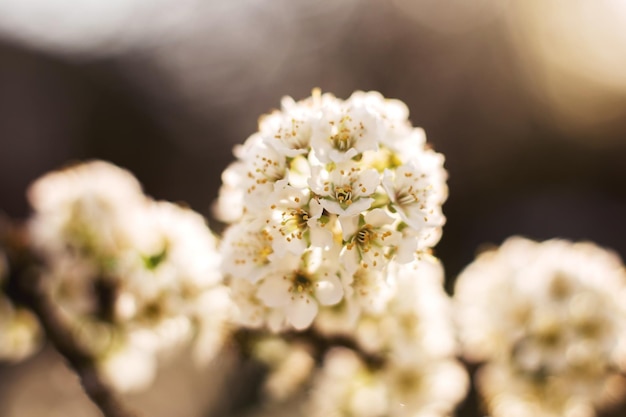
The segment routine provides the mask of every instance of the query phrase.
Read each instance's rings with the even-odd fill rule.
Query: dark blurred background
[[[97,158],[109,160],[134,172],[152,197],[184,202],[208,217],[215,230],[221,229],[210,212],[219,187],[221,171],[233,160],[231,149],[256,130],[257,117],[279,106],[281,96],[306,97],[315,86],[345,99],[355,90],[377,90],[388,97],[401,99],[408,105],[414,125],[423,127],[436,150],[445,154],[451,195],[443,208],[448,220],[436,252],[446,266],[448,291],[458,273],[484,244],[496,244],[516,233],[540,240],[556,237],[593,241],[626,256],[626,30],[626,3],[616,0],[581,1],[425,0],[262,1],[258,0],[124,0],[73,2],[66,0],[5,0],[0,3],[0,210],[20,219],[29,215],[24,192],[30,182],[45,172],[75,161]],[[48,352],[22,366],[0,368],[0,405],[0,415],[23,416],[29,400],[15,401],[15,377],[26,384],[28,372]],[[479,416],[475,403],[469,400],[458,415]]]

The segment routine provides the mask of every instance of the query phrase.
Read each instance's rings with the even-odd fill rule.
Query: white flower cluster
[[[287,341],[275,335],[260,339],[255,343],[253,355],[263,363],[267,369],[268,373],[263,385],[263,392],[271,401],[284,401],[296,395],[309,381],[315,366],[315,361],[311,347],[302,342]]]
[[[31,312],[25,309],[16,307],[2,292],[3,285],[8,273],[8,263],[4,254],[0,251],[0,361],[18,361],[24,359],[36,351],[40,345],[41,333],[38,321]]]
[[[479,375],[478,386],[493,416],[592,417],[597,409],[607,405],[620,396],[626,386],[618,371],[625,366],[624,344],[626,335],[626,317],[623,300],[626,295],[626,274],[618,256],[589,243],[573,243],[557,240],[539,243],[515,236],[506,241],[499,249],[482,254],[462,272],[457,281],[455,297],[460,335],[468,358],[486,362]]]
[[[258,131],[234,151],[238,159],[225,170],[216,212],[219,218],[232,224],[225,233],[223,244],[223,270],[233,290],[233,297],[240,311],[239,320],[243,325],[254,327],[266,325],[274,331],[290,328],[305,329],[312,324],[320,309],[346,302],[355,307],[370,303],[381,307],[390,296],[386,268],[393,262],[403,264],[410,263],[429,250],[439,240],[444,222],[441,206],[447,196],[446,173],[443,167],[443,156],[428,148],[423,130],[410,126],[407,107],[399,101],[385,99],[377,92],[357,92],[345,101],[314,91],[313,97],[297,102],[287,97],[282,100],[282,109],[261,118]]]
[[[51,296],[75,330],[77,337],[98,357],[103,374],[117,389],[124,391],[143,388],[151,382],[155,372],[158,356],[195,338],[197,358],[210,359],[220,346],[226,330],[225,322],[232,313],[227,288],[221,285],[220,260],[214,237],[199,214],[174,204],[154,201],[145,196],[135,178],[128,172],[105,162],[97,161],[45,175],[31,186],[28,196],[35,211],[29,229],[32,241],[47,263],[45,282]]]
[[[313,393],[309,406],[308,415],[330,417],[438,417],[451,415],[455,407],[466,393],[468,382],[466,371],[454,358],[456,351],[455,339],[451,322],[450,300],[443,290],[443,270],[435,258],[429,258],[412,264],[392,266],[393,281],[397,284],[396,295],[388,302],[386,311],[372,312],[363,315],[350,333],[344,328],[344,334],[353,334],[360,350],[381,363],[369,363],[353,351],[345,348],[335,348],[326,355],[321,371],[315,376]]]

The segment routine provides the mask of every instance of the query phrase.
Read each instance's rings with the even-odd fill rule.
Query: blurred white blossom
[[[255,357],[262,361],[268,368],[268,375],[264,383],[264,393],[274,400],[284,400],[295,394],[309,379],[315,367],[315,361],[308,347],[303,343],[290,343],[276,336],[271,336],[262,339],[256,343],[254,350]]]
[[[205,361],[215,356],[224,339],[232,310],[227,288],[221,284],[220,257],[217,251],[217,241],[200,215],[188,209],[171,203],[154,201],[144,195],[137,181],[130,173],[105,162],[97,161],[48,174],[35,182],[29,191],[29,198],[35,211],[29,229],[33,243],[47,263],[44,280],[47,289],[80,340],[98,359],[104,376],[118,389],[123,391],[145,388],[153,379],[158,358],[195,339],[195,358]]]
[[[108,351],[108,355],[102,358],[99,364],[98,369],[105,381],[110,385],[123,392],[134,391],[145,389],[149,387],[156,376],[157,361],[154,350],[148,349],[143,349],[135,343],[130,342],[122,345],[117,349],[112,349]]]
[[[30,224],[30,229],[34,247],[41,247],[43,253],[52,258],[67,255],[89,258],[103,267],[108,267],[111,261],[119,252],[131,245],[131,237],[129,232],[134,226],[138,215],[137,211],[142,209],[146,201],[138,181],[127,171],[102,161],[95,161],[90,163],[47,174],[32,184],[28,191],[28,198],[36,213]]]
[[[590,417],[595,415],[595,410],[611,403],[626,386],[618,371],[624,366],[624,338],[626,334],[626,316],[623,305],[626,286],[626,274],[619,257],[590,243],[572,243],[558,239],[539,243],[515,236],[506,241],[499,249],[483,253],[460,274],[456,286],[456,311],[460,334],[468,358],[487,362],[478,379],[479,387],[494,417],[520,415]]]
[[[315,324],[317,330],[328,337],[339,336],[352,336],[365,352],[392,354],[408,359],[421,354],[417,349],[428,355],[446,357],[454,356],[456,352],[456,345],[452,322],[452,313],[449,298],[443,288],[443,269],[440,262],[432,256],[424,256],[420,259],[407,264],[390,263],[381,276],[372,269],[379,282],[374,283],[371,277],[367,282],[358,274],[354,279],[365,281],[352,284],[354,291],[347,294],[343,303],[334,308],[323,311]]]
[[[2,288],[8,274],[8,263],[3,252],[0,249],[0,361],[18,361],[24,359],[36,351],[41,346],[41,330],[38,322],[34,315],[29,311],[23,308],[17,307],[3,294]]]
[[[338,305],[366,304],[381,307],[393,293],[393,281],[387,278],[388,262],[409,263],[427,253],[438,242],[445,219],[440,208],[447,196],[446,173],[443,167],[443,156],[426,146],[423,130],[410,126],[407,107],[401,101],[386,99],[376,92],[356,92],[345,101],[314,90],[313,96],[298,102],[288,97],[283,99],[281,109],[261,118],[258,131],[235,150],[236,159],[221,176],[224,182],[216,205],[216,216],[232,225],[226,231],[222,248],[224,272],[233,289],[242,324],[256,327],[266,325],[275,331],[291,328],[304,329],[311,325],[319,313]]]
[[[325,311],[314,325],[331,340],[335,336],[353,337],[360,352],[365,356],[360,358],[355,352],[345,349],[332,350],[325,359],[322,369],[316,377],[310,407],[314,416],[448,416],[467,392],[468,380],[466,372],[455,358],[457,352],[452,320],[450,300],[443,290],[443,271],[439,262],[434,257],[426,257],[408,264],[391,263],[387,271],[387,279],[394,284],[395,290],[383,309],[365,309],[357,320],[341,320],[346,311]]]
[[[397,363],[392,360],[381,366],[368,364],[353,351],[346,348],[335,348],[326,355],[323,366],[315,377],[312,395],[308,407],[309,415],[313,417],[396,417],[426,417],[449,416],[464,395],[467,385],[467,377],[464,369],[452,359],[442,359],[423,357],[409,364]]]

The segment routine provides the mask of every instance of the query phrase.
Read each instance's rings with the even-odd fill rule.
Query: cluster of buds
[[[108,163],[96,161],[45,175],[32,185],[27,194],[35,212],[28,226],[32,244],[46,263],[43,280],[47,292],[78,339],[96,358],[103,374],[113,386],[123,391],[143,388],[151,382],[155,372],[158,356],[194,339],[196,357],[207,360],[216,353],[226,329],[225,323],[231,311],[227,289],[221,283],[216,239],[207,227],[204,218],[191,210],[170,203],[155,201],[144,195],[137,180],[129,173]]]
[[[623,301],[626,294],[626,274],[619,258],[614,254],[589,243],[573,243],[557,240],[539,243],[514,236],[496,250],[483,253],[460,274],[456,286],[455,296],[459,329],[466,356],[472,360],[486,362],[478,376],[478,387],[485,398],[493,417],[537,416],[546,417],[568,416],[593,417],[597,410],[612,403],[623,395],[626,383],[619,371],[624,369],[626,318]]]

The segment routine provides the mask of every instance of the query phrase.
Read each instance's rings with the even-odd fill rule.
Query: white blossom
[[[313,391],[308,406],[309,416],[354,417],[366,416],[377,417],[407,417],[412,416],[426,417],[449,416],[464,394],[467,386],[467,376],[462,367],[454,360],[423,357],[419,360],[412,363],[395,363],[392,358],[382,366],[369,364],[354,352],[345,348],[335,348],[326,355],[323,366],[314,379]]]
[[[425,154],[419,159],[400,166],[394,171],[386,169],[383,176],[382,184],[391,200],[391,206],[401,217],[403,221],[412,227],[406,229],[408,233],[419,235],[416,241],[420,246],[428,248],[435,244],[439,240],[441,232],[441,226],[445,221],[440,206],[447,197],[447,188],[445,184],[445,172],[437,169],[442,164],[441,155],[431,152]],[[425,164],[419,167],[417,163]]]
[[[205,220],[198,214],[188,209],[166,202],[150,202],[143,213],[141,226],[137,226],[133,249],[120,258],[116,271],[120,278],[117,287],[119,294],[117,302],[128,304],[130,299],[134,305],[134,314],[128,314],[124,319],[128,323],[140,322],[144,324],[154,323],[156,329],[164,322],[174,323],[180,331],[163,334],[161,348],[166,348],[168,337],[172,346],[177,346],[176,337],[182,343],[191,339],[195,332],[203,345],[196,350],[198,360],[214,357],[226,334],[226,321],[230,316],[230,305],[229,294],[221,284],[220,258],[216,250],[217,240],[206,226]]]
[[[389,352],[404,360],[408,360],[416,355],[416,350],[422,350],[426,355],[434,357],[453,357],[456,353],[456,343],[452,323],[452,314],[450,300],[443,290],[443,270],[440,263],[433,257],[427,257],[420,261],[415,261],[409,264],[391,264],[387,277],[395,282],[396,289],[393,296],[388,302],[384,311],[378,314],[368,313],[354,330],[356,339],[367,352]]]
[[[219,192],[219,197],[213,206],[213,210],[216,217],[225,222],[233,222],[242,217],[246,209],[244,205],[245,203],[244,199],[245,191],[247,187],[244,185],[245,177],[242,173],[245,168],[245,164],[241,161],[236,161],[228,166],[221,175],[222,183]]]
[[[24,308],[15,306],[11,301],[4,293],[3,289],[9,273],[9,265],[6,256],[0,248],[0,361],[19,361],[25,359],[36,351],[41,346],[41,329],[38,321],[32,312]]]
[[[330,171],[315,167],[312,173],[312,178],[308,181],[312,191],[321,198],[321,204],[328,212],[343,217],[351,217],[369,209],[375,200],[371,197],[380,183],[379,173],[373,169],[362,170],[356,163],[346,162],[335,167]]]
[[[222,266],[224,273],[234,277],[240,277],[255,282],[268,273],[277,268],[277,262],[273,262],[274,258],[274,238],[270,232],[262,222],[240,222],[227,230],[224,235],[222,244],[223,266]]]
[[[269,374],[264,382],[263,389],[266,394],[274,400],[284,400],[293,395],[306,384],[314,370],[315,365],[315,361],[306,345],[301,343],[290,343],[278,337],[266,337],[255,344],[253,355],[269,368]]]
[[[409,114],[409,110],[406,105],[402,101],[394,99],[388,99],[382,96],[379,92],[373,91],[367,92],[355,91],[350,98],[350,101],[355,108],[364,108],[370,114],[375,115],[377,123],[384,134],[378,140],[387,147],[394,147],[395,143],[401,141],[415,131],[422,129],[412,127],[408,119]],[[423,142],[419,145],[423,146],[425,142]],[[425,139],[425,135],[421,136]]]
[[[137,181],[129,172],[103,161],[95,161],[46,174],[31,185],[28,190],[28,198],[37,215],[30,222],[30,231],[34,244],[42,248],[41,253],[54,257],[72,251],[79,255],[88,254],[97,262],[106,263],[120,250],[124,249],[129,243],[128,231],[132,229],[136,211],[145,203],[145,198]]]
[[[324,163],[339,163],[348,161],[359,154],[369,150],[376,150],[378,146],[378,139],[381,133],[378,127],[379,121],[376,114],[372,114],[368,109],[353,102],[344,103],[337,101],[323,108],[321,117],[316,120],[316,124],[311,136],[311,145],[316,156]]]
[[[312,99],[297,102],[290,97],[284,97],[281,102],[281,106],[284,111],[275,111],[268,115],[263,116],[259,122],[259,131],[269,145],[275,148],[278,152],[282,153],[288,157],[295,157],[299,155],[306,155],[309,150],[313,126],[314,122],[319,119],[319,114],[324,105],[328,105],[337,99],[327,94]]]
[[[597,408],[608,408],[621,400],[626,393],[626,382],[622,376],[616,373],[609,375],[586,375],[584,379],[567,377],[551,377],[536,381],[507,364],[495,362],[490,362],[477,371],[477,383],[488,407],[493,416],[525,417],[530,415],[540,417],[593,417],[597,415]]]
[[[248,209],[261,206],[265,203],[274,190],[274,185],[279,181],[287,177],[288,173],[288,163],[286,157],[262,140],[264,139],[257,133],[249,138],[249,139],[239,150],[240,157],[244,162],[243,166],[235,161],[234,166],[238,169],[245,169],[239,173],[241,176],[241,184],[244,189],[245,202],[244,206]]]
[[[359,267],[381,269],[386,266],[397,250],[401,240],[401,234],[393,226],[395,219],[382,209],[374,209],[363,215],[340,219],[342,228],[345,245],[342,250],[342,258],[348,271],[354,274]]]
[[[3,270],[3,257],[0,251],[0,361],[19,361],[24,359],[31,355],[40,348],[42,336],[40,326],[34,314],[24,308],[16,307],[2,292]]]
[[[343,295],[343,288],[339,277],[331,265],[323,264],[317,268],[306,263],[295,269],[287,266],[283,269],[264,277],[258,288],[258,297],[269,307],[277,309],[283,313],[287,322],[295,328],[301,330],[310,326],[319,310],[319,306],[330,306],[338,303]]]
[[[270,207],[270,222],[266,222],[273,237],[272,244],[273,250],[280,256],[287,251],[300,256],[308,247],[317,247],[327,249],[333,245],[333,223],[326,217],[322,218],[324,208],[318,199],[311,197],[310,192],[286,184],[278,189]]]
[[[388,400],[388,388],[382,379],[377,377],[374,371],[369,370],[355,352],[345,348],[335,348],[326,355],[323,368],[316,376],[307,415],[314,417],[348,417],[352,416],[375,417],[385,416],[389,407]]]
[[[155,351],[149,348],[143,347],[129,340],[128,342],[108,352],[107,356],[101,358],[98,364],[98,369],[106,383],[121,392],[127,392],[140,391],[149,387],[156,376],[157,362]]]
[[[309,405],[312,415],[355,416],[365,415],[384,416],[448,416],[466,393],[468,382],[467,374],[455,357],[457,349],[453,328],[450,300],[443,290],[443,270],[436,258],[424,256],[422,260],[404,264],[390,262],[383,272],[372,269],[360,270],[359,273],[368,272],[349,284],[341,309],[323,311],[315,325],[315,329],[332,340],[333,336],[353,337],[361,356],[352,351],[344,349],[331,350],[314,382],[314,388]]]
[[[494,417],[509,415],[524,404],[526,410],[534,415],[549,416],[575,415],[594,416],[596,409],[607,404],[607,389],[619,379],[617,371],[624,363],[624,339],[626,320],[623,303],[626,286],[626,272],[617,256],[590,243],[571,243],[560,239],[539,243],[515,236],[507,240],[499,249],[483,253],[460,274],[455,291],[457,318],[466,357],[488,363],[479,382],[483,394],[491,405]],[[577,411],[570,411],[574,403]]]
[[[389,269],[360,268],[353,274],[345,274],[346,278],[344,282],[346,285],[346,300],[349,300],[356,304],[361,312],[375,314],[384,314],[390,299],[395,296],[397,289],[397,282],[389,277],[388,272]]]
[[[249,328],[259,328],[266,324],[266,321],[270,321],[274,324],[271,328],[277,328],[282,327],[282,319],[272,320],[268,320],[272,312],[257,296],[257,287],[249,280],[245,278],[231,278],[229,285],[231,291],[231,295],[235,308],[234,320],[237,325]]]

